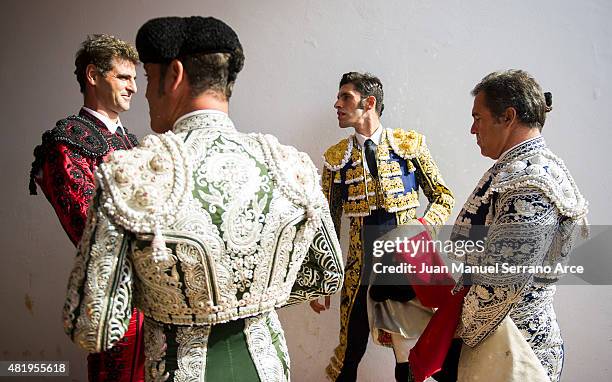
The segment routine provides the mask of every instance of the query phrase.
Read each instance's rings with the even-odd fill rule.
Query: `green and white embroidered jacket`
[[[140,146],[130,151],[116,151],[97,171],[98,189],[69,282],[64,314],[65,330],[78,345],[93,353],[109,348],[124,335],[133,305],[145,313],[145,347],[147,380],[189,380],[188,375],[199,375],[202,381],[212,369],[206,365],[209,337],[216,326],[240,320],[244,341],[260,379],[264,381],[287,380],[289,364],[284,338],[274,310],[285,305],[309,300],[334,293],[341,287],[343,276],[341,253],[326,200],[320,188],[317,171],[309,157],[291,147],[282,145],[271,135],[239,133],[226,114],[200,111],[178,121],[172,132],[145,137]]]

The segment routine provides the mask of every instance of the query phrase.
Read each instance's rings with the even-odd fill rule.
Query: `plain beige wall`
[[[591,205],[591,223],[609,225],[611,176],[608,157],[612,133],[612,45],[612,6],[608,0],[562,1],[332,1],[167,1],[155,0],[123,1],[9,1],[0,3],[1,60],[0,64],[2,139],[0,145],[2,191],[0,236],[3,249],[0,283],[2,307],[0,331],[0,359],[71,360],[72,380],[85,380],[85,355],[64,336],[60,318],[68,274],[75,253],[44,196],[28,197],[27,182],[33,147],[39,143],[42,132],[52,127],[57,120],[77,111],[82,102],[73,72],[74,53],[86,34],[108,32],[133,42],[138,27],[151,17],[173,15],[213,15],[226,21],[237,30],[246,51],[245,69],[238,77],[230,112],[240,130],[268,132],[310,154],[319,166],[324,149],[349,133],[337,128],[332,106],[341,74],[350,70],[370,71],[380,76],[385,86],[384,126],[416,129],[427,135],[429,146],[461,205],[491,161],[481,158],[470,133],[471,87],[490,71],[508,68],[524,68],[533,74],[546,90],[553,91],[555,107],[543,131],[551,148],[564,159]],[[555,303],[568,351],[563,381],[612,381],[612,291],[611,287],[561,286]],[[338,338],[338,299],[336,295],[332,311],[318,317],[306,305],[280,311],[292,358],[292,376],[295,381],[322,381],[323,370]],[[370,345],[359,374],[362,381],[392,380],[393,357],[391,351]],[[144,96],[145,80],[139,68],[138,91],[131,111],[122,116],[123,123],[141,137],[148,132],[148,115]]]

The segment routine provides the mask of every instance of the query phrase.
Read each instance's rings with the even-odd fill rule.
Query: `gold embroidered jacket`
[[[344,284],[342,289],[340,309],[340,327],[339,343],[326,370],[327,375],[333,380],[337,378],[344,361],[347,348],[348,322],[360,282],[364,258],[362,237],[365,218],[375,209],[382,208],[391,214],[390,218],[397,224],[405,224],[416,217],[416,210],[419,205],[418,190],[422,189],[429,202],[424,218],[434,231],[448,219],[454,204],[453,194],[445,184],[440,173],[427,148],[424,136],[414,131],[384,129],[377,151],[378,180],[374,180],[364,168],[362,154],[354,136],[344,139],[327,150],[324,155],[324,168],[322,176],[322,187],[329,204],[336,231],[340,235],[340,223],[342,212],[350,218],[349,243]]]
[[[454,202],[453,194],[445,184],[440,173],[427,148],[424,136],[414,131],[406,131],[402,129],[385,129],[380,143],[377,147],[377,156],[380,193],[375,191],[376,186],[371,177],[364,169],[361,150],[357,146],[354,136],[344,139],[327,150],[324,155],[324,170],[322,178],[322,186],[331,208],[338,233],[341,208],[347,217],[369,216],[371,210],[382,208],[389,212],[396,212],[414,209],[419,206],[418,189],[422,189],[429,202],[424,218],[431,226],[438,226],[444,223],[450,215]]]

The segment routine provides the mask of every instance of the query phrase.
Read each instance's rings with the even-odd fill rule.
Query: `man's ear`
[[[516,123],[517,115],[516,109],[512,107],[508,107],[504,112],[503,116],[502,117],[503,122],[506,126],[510,126]]]
[[[167,72],[166,70],[166,78],[163,85],[168,86],[168,91],[172,92],[176,91],[180,86],[184,86],[186,83],[186,78],[183,65],[181,61],[177,59],[175,59],[170,62]]]
[[[374,110],[376,105],[376,98],[373,96],[367,96],[364,101],[364,110],[366,111],[370,110]]]
[[[90,84],[92,86],[96,86],[97,76],[100,74],[96,66],[92,64],[90,64],[86,67],[85,72],[85,78],[86,82]]]

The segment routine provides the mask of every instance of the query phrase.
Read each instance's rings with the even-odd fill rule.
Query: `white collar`
[[[222,111],[214,109],[199,109],[201,110],[196,110],[185,114],[180,117],[175,121],[173,125],[172,130],[177,126],[179,122],[187,118],[195,115],[204,114],[221,114],[227,116],[228,114]]]
[[[379,126],[372,135],[373,136],[367,137],[359,133],[355,132],[355,136],[360,147],[363,147],[365,142],[367,139],[371,139],[376,145],[379,145],[381,141],[382,135],[382,133],[384,129],[382,125],[379,125]]]
[[[504,151],[499,157],[496,162],[497,163],[498,163],[503,159],[506,154],[518,146],[531,141],[543,137],[540,135],[537,136],[518,143],[510,148]]]
[[[83,109],[104,123],[104,124],[111,134],[115,134],[116,131],[118,127],[121,127],[123,133],[125,133],[125,129],[123,127],[119,118],[118,118],[116,123],[111,120],[106,116],[102,114],[87,107],[83,106],[82,109]]]

